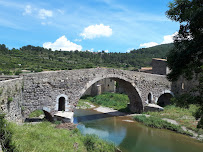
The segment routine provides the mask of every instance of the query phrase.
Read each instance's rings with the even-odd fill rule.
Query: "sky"
[[[173,37],[179,29],[179,24],[168,19],[165,14],[168,9],[168,5],[171,0],[0,0],[0,44],[4,44],[9,48],[19,48],[27,45],[40,46],[46,48],[50,48],[53,50],[59,50],[68,51],[73,50],[98,52],[103,50],[106,52],[129,52],[129,50],[149,47],[157,45],[169,43],[173,42]]]

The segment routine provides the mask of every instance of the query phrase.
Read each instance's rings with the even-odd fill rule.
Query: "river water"
[[[74,110],[74,123],[78,124],[78,129],[84,134],[96,134],[101,138],[105,140],[113,142],[117,146],[124,152],[203,152],[203,144],[189,137],[171,131],[152,128],[147,127],[137,122],[131,122],[132,119],[128,117],[118,117],[106,114],[100,113],[96,111],[89,109],[85,110],[81,109]]]

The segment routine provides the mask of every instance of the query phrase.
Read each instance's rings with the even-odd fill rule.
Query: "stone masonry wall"
[[[6,118],[11,121],[17,121],[15,122],[22,121],[21,108],[23,100],[22,99],[22,89],[23,85],[22,78],[16,78],[18,79],[13,79],[4,81],[0,81],[0,110],[4,113],[6,114]]]
[[[73,111],[77,103],[80,98],[91,85],[98,81],[106,78],[110,78],[116,80],[123,80],[119,82],[122,83],[126,86],[130,84],[135,91],[133,92],[136,94],[132,94],[130,90],[128,90],[129,96],[138,100],[141,100],[142,104],[138,106],[139,110],[137,111],[142,111],[143,106],[147,100],[148,94],[151,93],[154,101],[162,94],[166,91],[171,90],[171,83],[167,80],[165,76],[131,71],[122,70],[106,68],[97,68],[93,69],[83,69],[77,70],[59,71],[43,72],[39,73],[27,74],[23,76],[24,83],[23,98],[24,100],[25,114],[29,114],[32,111],[45,107],[50,110],[50,112],[57,112],[57,99],[61,96],[67,97],[67,103],[65,111]],[[137,101],[135,102],[141,102]]]

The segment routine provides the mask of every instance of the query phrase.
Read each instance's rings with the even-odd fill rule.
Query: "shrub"
[[[5,119],[5,114],[2,114],[0,111],[0,143],[2,146],[3,151],[14,151],[15,147],[12,143],[11,145],[12,133],[12,132],[9,126],[9,125]],[[16,149],[15,151],[17,151]]]
[[[84,136],[83,142],[88,152],[111,152],[115,151],[115,148],[114,144],[110,143],[107,143],[107,142],[100,139],[99,138],[98,136],[94,135],[93,135],[88,134]]]

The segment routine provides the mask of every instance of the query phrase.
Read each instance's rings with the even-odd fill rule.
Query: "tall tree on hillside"
[[[174,81],[178,79],[180,75],[184,76],[185,78],[190,79],[194,77],[194,75],[199,75],[199,85],[196,90],[200,95],[192,98],[194,102],[200,104],[201,108],[200,109],[200,113],[199,117],[201,117],[203,122],[203,1],[201,0],[175,0],[169,4],[169,9],[166,13],[167,17],[172,20],[180,23],[180,28],[178,34],[174,38],[174,43],[175,47],[170,52],[168,55],[168,65],[172,72],[168,76],[169,80]],[[203,128],[203,123],[199,126]]]

